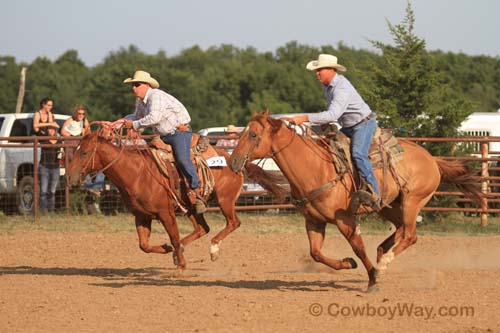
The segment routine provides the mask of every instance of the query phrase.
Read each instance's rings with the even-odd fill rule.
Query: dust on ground
[[[144,254],[139,250],[136,233],[46,232],[16,232],[0,235],[0,328],[1,332],[134,331],[165,332],[262,331],[266,332],[305,331],[365,331],[376,332],[399,331],[449,331],[482,332],[499,331],[500,283],[500,236],[420,236],[417,243],[396,259],[381,278],[378,293],[366,293],[367,277],[362,265],[354,270],[334,271],[310,259],[306,234],[249,234],[236,231],[223,242],[219,261],[211,262],[208,254],[209,238],[205,237],[189,246],[185,253],[189,265],[182,277],[175,277],[171,255]],[[324,253],[334,258],[355,257],[346,241],[336,234],[325,239]],[[370,258],[374,260],[376,246],[384,239],[383,235],[364,236]],[[153,233],[153,243],[163,243],[166,236]]]

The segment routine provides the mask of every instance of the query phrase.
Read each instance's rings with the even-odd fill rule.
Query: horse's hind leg
[[[401,236],[402,232],[402,228],[400,228],[403,223],[403,214],[401,208],[401,202],[391,202],[392,208],[385,208],[379,212],[380,215],[389,221],[392,222],[396,229],[393,233],[377,246],[377,263],[379,263],[383,255],[389,251],[399,240]]]
[[[210,230],[210,229],[204,218],[203,214],[196,215],[192,213],[188,213],[187,217],[190,219],[193,225],[193,231],[189,234],[181,239],[181,243],[184,247],[203,236],[207,234]]]
[[[417,241],[416,224],[416,220],[419,212],[431,198],[434,192],[433,192],[424,198],[416,198],[415,196],[407,195],[402,199],[402,222],[397,229],[395,233],[394,246],[381,256],[377,266],[378,270],[383,271],[387,269],[388,265],[394,258],[394,257],[402,252]]]
[[[151,226],[152,218],[145,216],[135,216],[135,220],[136,228],[139,239],[139,245],[140,249],[146,253],[154,253],[165,254],[173,251],[172,247],[166,244],[153,246],[149,244],[149,241],[151,233]]]

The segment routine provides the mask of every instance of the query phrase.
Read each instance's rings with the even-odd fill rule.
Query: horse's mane
[[[287,124],[284,119],[274,118],[270,117],[268,111],[265,111],[260,113],[256,113],[252,116],[251,120],[258,122],[263,126],[266,126],[266,122],[270,124],[272,128],[271,132],[273,136],[277,134],[279,130],[285,127],[297,137],[301,140],[310,148],[320,157],[324,160],[332,162],[332,153],[328,148],[329,144],[317,133],[315,132],[313,128],[305,124],[297,125],[291,124]],[[298,134],[296,130],[293,126],[298,126],[303,134]],[[314,137],[310,133],[314,133],[318,136]]]

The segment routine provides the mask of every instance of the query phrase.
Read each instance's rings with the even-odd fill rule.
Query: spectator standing
[[[223,148],[230,153],[231,153],[237,144],[239,139],[239,132],[238,128],[234,125],[228,125],[225,131],[227,135],[227,138],[221,139],[218,140],[216,144],[217,147]]]
[[[40,188],[40,207],[43,213],[51,212],[55,212],[55,195],[60,176],[60,171],[58,158],[59,148],[54,146],[55,147],[42,147],[41,152],[41,157],[39,166]],[[53,137],[57,135],[57,128],[54,126],[47,126],[43,128],[47,130],[47,135]],[[40,142],[44,144],[56,145],[59,141],[56,139],[48,139],[50,140]]]

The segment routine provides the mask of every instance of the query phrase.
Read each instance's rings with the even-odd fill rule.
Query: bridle
[[[253,153],[256,148],[258,148],[261,142],[261,135],[258,135],[253,131],[248,134],[250,138],[250,140],[256,140],[256,142],[248,151],[244,156],[244,160],[242,166],[243,167]],[[272,143],[271,146],[271,153],[268,154],[259,160],[263,161],[261,160],[264,158],[273,158],[286,149],[292,144],[296,136],[296,131],[292,129],[292,136],[289,142],[278,150],[274,149]],[[288,128],[292,128],[288,125],[287,126]]]
[[[91,164],[91,168],[89,169],[93,170],[95,165],[95,157],[97,150],[98,143],[99,137],[99,132],[95,138],[95,145],[93,149],[92,150],[91,156],[87,161],[87,163],[83,166],[81,170],[80,175],[82,177],[84,172],[89,166],[89,164]],[[95,174],[90,176],[91,180],[93,180],[97,175],[98,174],[105,171],[118,161],[121,155],[125,148],[124,144],[120,145],[122,146],[119,152],[113,160],[99,170],[92,172]],[[76,149],[81,149],[81,144],[79,144]],[[91,172],[87,173],[91,175]]]

